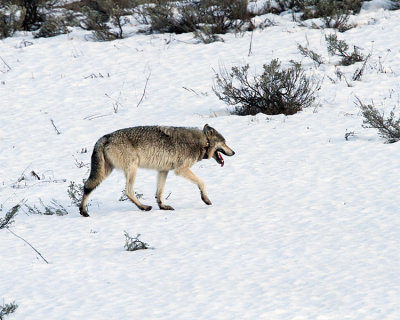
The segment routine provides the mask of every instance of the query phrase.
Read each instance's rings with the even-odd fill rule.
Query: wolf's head
[[[222,167],[224,164],[224,160],[221,153],[228,156],[232,156],[236,153],[227,146],[224,137],[218,132],[207,124],[203,127],[203,131],[207,138],[208,144],[208,149],[205,158],[210,159],[211,157],[215,159],[217,163],[219,163]]]

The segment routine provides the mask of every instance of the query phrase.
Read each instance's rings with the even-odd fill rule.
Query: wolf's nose
[[[236,154],[235,153],[232,149],[232,156]]]

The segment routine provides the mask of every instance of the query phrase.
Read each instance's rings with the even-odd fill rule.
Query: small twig
[[[4,64],[8,69],[9,70],[3,71],[1,72],[6,73],[12,70],[11,68],[4,59],[0,56],[0,58]]]
[[[105,96],[117,103],[119,103],[118,100],[110,96],[109,94],[105,93]]]
[[[92,120],[98,118],[109,116],[113,115],[111,114],[102,114],[104,115],[99,114],[95,114],[93,115],[88,116],[82,119],[85,120]]]
[[[38,175],[37,173],[32,170],[31,173],[31,175],[37,179],[37,180],[41,180],[41,179]]]
[[[355,132],[353,131],[349,132],[346,132],[345,135],[345,140],[348,141],[349,139],[349,137],[355,136]]]
[[[94,78],[97,76],[92,73],[91,75],[83,77],[85,78],[83,79]]]
[[[112,114],[105,114],[103,115],[99,115],[91,117],[88,117],[87,120],[92,120],[103,117],[109,116]]]
[[[72,155],[75,161],[75,164],[77,168],[88,167],[89,167],[89,166],[88,162],[86,165],[83,161],[78,160],[74,155]]]
[[[354,74],[353,75],[352,79],[353,81],[357,81],[361,80],[361,78],[363,74],[366,67],[367,62],[369,59],[371,55],[370,53],[365,59],[364,62],[360,68],[356,70]]]
[[[147,76],[144,88],[143,93],[140,100],[139,101],[137,105],[138,108],[139,106],[142,102],[145,96],[148,83],[149,80],[151,75],[151,71],[150,71],[148,76]]]
[[[198,96],[200,95],[193,89],[189,88],[188,88],[184,86],[182,86],[182,88],[188,91],[193,93]]]
[[[55,125],[54,121],[53,120],[52,118],[51,121],[51,122],[57,134],[58,135],[62,134],[60,132]]]
[[[25,184],[24,186],[19,186],[18,183],[25,179],[20,179],[22,180],[19,180],[15,183],[10,186],[14,189],[19,189],[30,188],[40,184],[49,183],[64,183],[68,180],[64,179],[60,179],[44,180],[37,181],[37,182],[30,185]]]
[[[97,76],[95,73],[93,73],[88,76],[84,76],[84,79],[92,78],[90,79],[99,78],[104,78],[104,76],[99,72]],[[110,75],[111,74],[107,73],[107,77],[110,77]]]
[[[254,31],[251,32],[251,37],[249,47],[248,55],[249,57],[252,53],[252,49],[253,35]]]
[[[39,251],[32,246],[29,242],[12,231],[8,228],[6,228],[8,231],[18,238],[22,240],[32,248],[48,265],[50,263],[43,257]]]
[[[336,69],[336,75],[337,77],[341,82],[342,78],[343,77],[348,87],[352,87],[352,84],[348,82],[347,78],[346,77],[343,72],[342,72],[338,69]]]
[[[106,93],[105,92],[105,96],[114,101],[113,107],[114,113],[118,113],[119,106],[123,106],[122,105],[119,101],[119,100],[121,96],[121,90],[117,99],[116,99],[112,97]]]

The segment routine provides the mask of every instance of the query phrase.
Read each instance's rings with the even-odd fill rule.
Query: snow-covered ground
[[[363,128],[360,111],[354,102],[356,97],[385,109],[400,105],[400,11],[383,10],[384,1],[375,1],[351,21],[359,26],[337,36],[371,56],[361,81],[351,81],[351,77],[360,64],[339,68],[346,78],[338,79],[335,64],[340,60],[327,54],[325,35],[335,32],[296,25],[290,15],[257,17],[259,24],[267,17],[275,22],[274,26],[241,35],[224,34],[224,41],[206,45],[194,42],[192,35],[153,35],[135,34],[123,40],[101,43],[86,40],[89,33],[76,29],[69,34],[47,39],[34,39],[24,32],[0,41],[0,192],[1,216],[24,198],[28,205],[50,204],[53,198],[69,210],[66,216],[29,215],[20,210],[10,230],[28,241],[49,261],[48,265],[26,244],[5,229],[0,230],[0,299],[6,303],[14,301],[20,306],[9,319],[257,319],[400,319],[400,257],[399,172],[400,144],[385,144],[374,129]],[[156,172],[139,170],[135,186],[145,204],[153,205],[153,211],[142,213],[132,203],[119,201],[125,183],[123,173],[115,172],[91,195],[90,218],[82,218],[66,193],[70,182],[81,183],[88,175],[88,165],[93,145],[99,137],[120,128],[152,124],[202,127],[206,122],[219,130],[236,153],[222,168],[213,160],[198,162],[192,170],[206,182],[212,207],[201,202],[197,187],[171,173],[164,192],[175,211],[159,211],[155,202]],[[285,66],[292,60],[301,61],[310,74],[323,80],[315,106],[292,116],[232,116],[212,92],[214,69],[249,63],[254,73],[273,58],[279,58]],[[124,230],[151,245],[152,249],[132,252],[124,251]],[[322,55],[326,63],[317,68],[311,60],[300,55],[296,43],[308,46]],[[38,180],[29,174],[33,171],[42,179]]]

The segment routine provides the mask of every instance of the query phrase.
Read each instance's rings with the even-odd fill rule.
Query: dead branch
[[[35,248],[26,240],[12,231],[8,228],[6,228],[9,232],[18,238],[22,240],[32,248],[48,265],[49,263],[36,248]]]
[[[138,108],[139,106],[142,102],[145,96],[148,83],[149,80],[151,75],[151,71],[150,71],[148,76],[147,76],[144,88],[143,93],[140,100],[139,101],[137,105]]]

